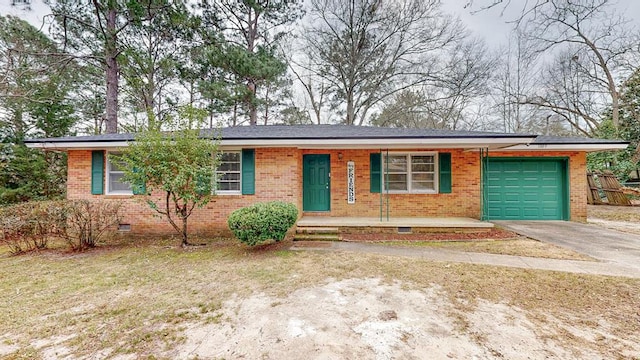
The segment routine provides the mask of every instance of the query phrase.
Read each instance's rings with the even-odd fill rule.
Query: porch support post
[[[480,169],[481,173],[480,179],[481,213],[481,220],[485,221],[489,217],[486,213],[487,203],[488,199],[486,198],[485,193],[487,177],[488,161],[489,161],[488,156],[489,148],[480,148]]]
[[[381,186],[380,193],[380,199],[379,214],[380,222],[382,222],[383,216],[383,189]],[[379,149],[380,154],[382,154],[382,149]],[[385,184],[382,184],[382,186],[385,186],[386,182]],[[382,164],[379,165],[382,167]],[[382,156],[381,159],[382,161]]]
[[[389,189],[388,183],[389,179],[389,150],[387,147],[386,152],[386,157],[385,164],[386,162],[385,174],[386,194],[386,218],[388,222],[389,220],[390,210]]]

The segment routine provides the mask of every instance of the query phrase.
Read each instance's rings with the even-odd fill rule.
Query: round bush
[[[228,225],[238,239],[242,242],[248,245],[253,246],[269,240],[281,241],[285,236],[287,231],[295,224],[298,214],[298,210],[294,204],[277,201],[271,202],[259,203],[236,210],[228,217]]]

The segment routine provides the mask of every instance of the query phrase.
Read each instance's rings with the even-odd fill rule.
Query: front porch
[[[388,234],[393,233],[403,234],[420,233],[475,233],[489,231],[494,228],[494,224],[471,218],[461,217],[393,217],[381,219],[377,217],[341,217],[319,216],[304,216],[297,221],[294,240],[325,240],[340,241],[343,234],[382,233]]]

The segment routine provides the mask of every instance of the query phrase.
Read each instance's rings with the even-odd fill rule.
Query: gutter
[[[601,151],[620,150],[625,149],[629,146],[629,142],[619,143],[621,142],[613,143],[573,143],[575,144],[568,143],[558,144],[548,143],[538,144],[534,143],[526,145],[516,145],[502,149],[500,151],[548,151],[552,150],[563,151],[583,151],[590,152]]]
[[[344,149],[377,148],[381,146],[388,148],[404,149],[420,147],[443,148],[500,148],[516,146],[520,144],[529,144],[535,140],[535,136],[528,136],[524,137],[469,137],[447,138],[389,138],[311,139],[220,139],[220,147],[293,147],[303,149],[314,149],[327,148]],[[30,148],[57,150],[81,150],[119,148],[127,147],[130,141],[117,140],[105,141],[42,141],[32,140],[24,142],[26,146]]]

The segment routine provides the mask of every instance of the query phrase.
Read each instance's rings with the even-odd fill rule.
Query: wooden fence
[[[624,193],[621,185],[614,174],[609,171],[600,172],[587,173],[588,192],[587,193],[589,204],[603,204],[628,206],[632,205],[629,199]]]

